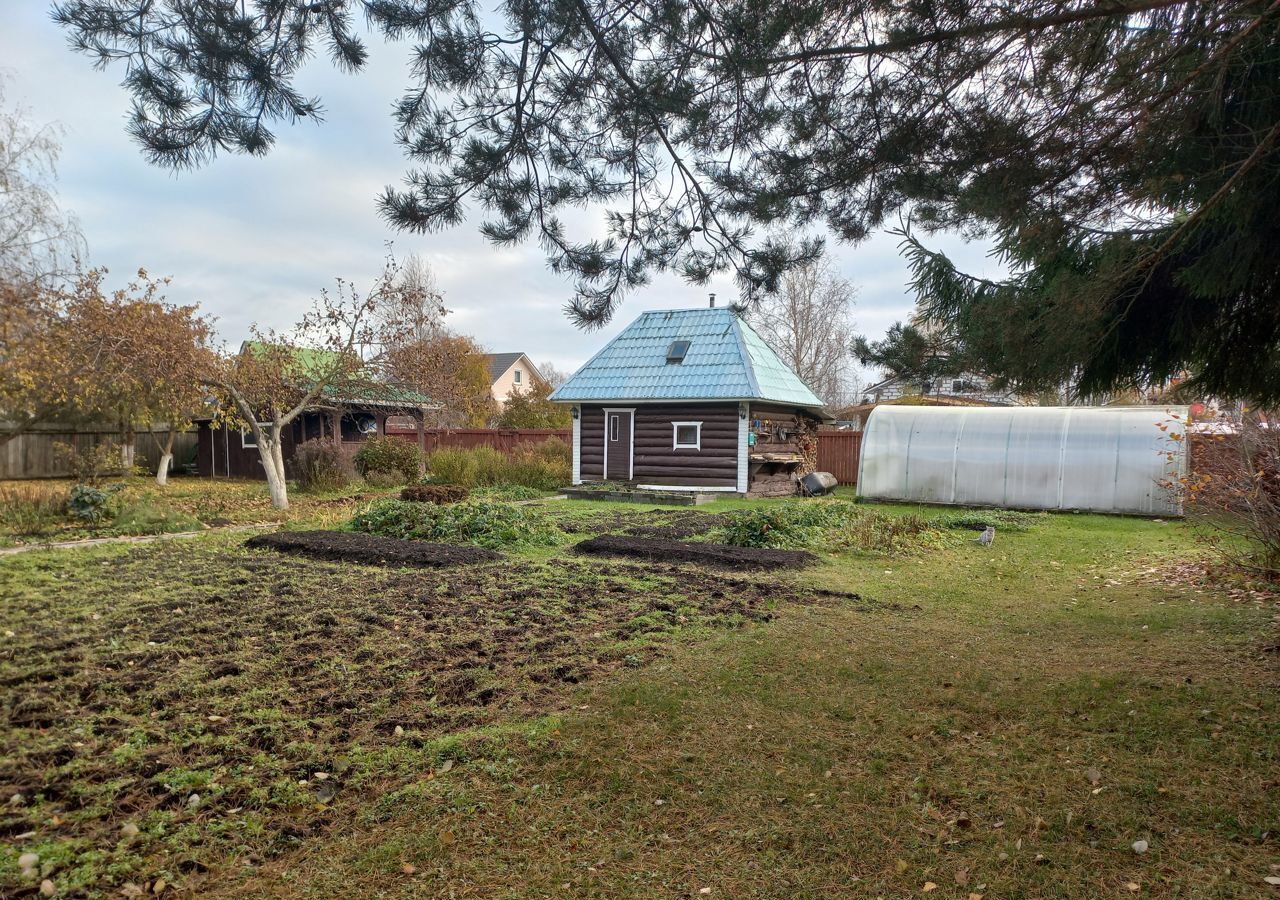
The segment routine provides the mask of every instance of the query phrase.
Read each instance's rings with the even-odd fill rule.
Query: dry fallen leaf
[[[1086,772],[1086,777],[1091,784],[1097,786],[1103,777],[1101,771],[1091,766]]]
[[[902,859],[898,859],[895,864],[898,873],[904,873],[908,871],[909,865],[906,861]]]
[[[1133,881],[1126,883],[1126,887],[1129,891],[1134,892],[1140,891],[1141,887],[1139,883]]]
[[[968,885],[969,881],[969,874],[967,869],[962,868],[955,873],[955,881],[957,885],[963,887]]]
[[[923,884],[922,892],[930,892],[936,890],[938,886],[936,883],[930,881]]]
[[[407,864],[402,865],[401,870],[405,875],[412,875],[416,873],[416,868],[414,865],[406,863]]]
[[[439,835],[439,840],[442,845],[452,845],[455,841],[455,836],[452,831],[442,831]]]

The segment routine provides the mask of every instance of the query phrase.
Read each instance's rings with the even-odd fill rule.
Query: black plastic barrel
[[[811,496],[821,496],[833,492],[839,483],[833,474],[826,472],[814,472],[805,476],[800,480],[804,494]]]

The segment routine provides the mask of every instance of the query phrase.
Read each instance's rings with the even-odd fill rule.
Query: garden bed
[[[806,551],[784,550],[738,547],[707,542],[691,543],[664,539],[614,535],[603,535],[577,543],[574,548],[582,554],[620,556],[652,560],[690,562],[736,568],[770,569],[801,568],[817,561],[817,557]]]
[[[479,547],[442,544],[423,541],[391,538],[359,533],[318,530],[312,531],[278,532],[254,537],[245,542],[245,547],[272,549],[282,553],[295,554],[323,560],[353,562],[371,565],[435,568],[491,562],[501,558],[497,552]]]

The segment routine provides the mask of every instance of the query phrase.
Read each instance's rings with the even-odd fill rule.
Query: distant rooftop
[[[493,353],[485,355],[489,369],[490,381],[495,382],[513,365],[526,354],[522,352],[512,353]],[[540,378],[540,374],[534,368],[532,374]]]
[[[565,402],[609,400],[765,400],[820,410],[822,402],[747,323],[728,307],[645,311],[554,392],[550,399]]]

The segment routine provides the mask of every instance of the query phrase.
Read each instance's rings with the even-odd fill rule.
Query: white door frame
[[[603,479],[607,481],[609,477],[608,460],[609,438],[609,413],[630,413],[630,431],[628,439],[629,449],[629,459],[628,480],[634,480],[634,455],[635,406],[631,408],[603,407],[604,420],[603,439],[604,449]]]

